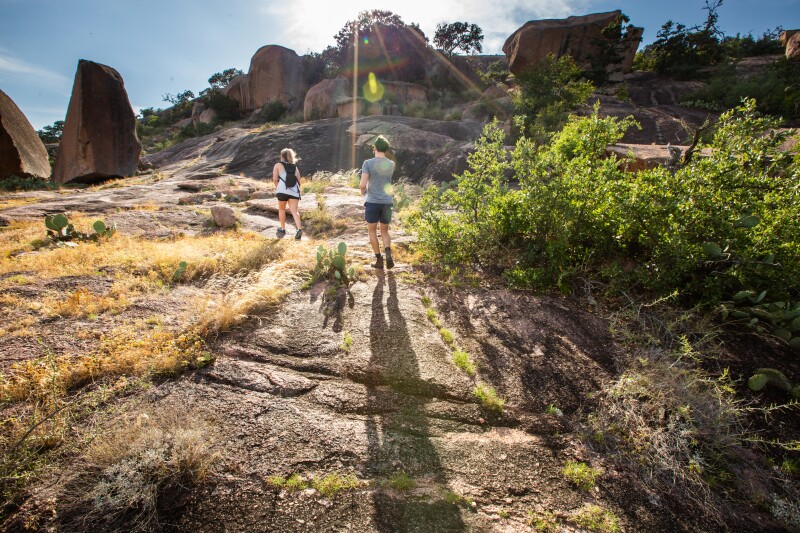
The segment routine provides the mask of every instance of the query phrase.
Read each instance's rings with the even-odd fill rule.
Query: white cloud
[[[507,37],[527,21],[546,18],[562,18],[572,15],[588,14],[590,0],[508,0],[500,5],[482,0],[443,0],[436,2],[425,0],[407,0],[388,9],[401,16],[406,23],[417,22],[431,40],[437,24],[441,22],[465,21],[477,24],[482,28],[485,36],[484,47],[486,53],[501,53],[501,47]],[[292,48],[300,54],[309,50],[320,51],[333,43],[333,37],[346,22],[355,18],[359,11],[376,9],[375,3],[364,0],[342,0],[323,2],[316,0],[298,0],[291,3],[269,4],[262,7],[262,15],[284,31],[276,37],[276,43]]]
[[[56,84],[69,86],[70,80],[60,74],[34,64],[28,63],[14,56],[5,49],[0,48],[0,79],[8,75],[11,75],[17,78],[22,77],[27,78],[31,81],[42,82],[52,85]]]

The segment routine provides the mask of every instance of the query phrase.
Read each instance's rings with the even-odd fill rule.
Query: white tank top
[[[285,167],[283,167],[283,162],[281,162],[281,169],[279,172],[279,177],[280,177],[276,191],[276,194],[285,194],[293,197],[300,198],[299,181],[295,184],[295,186],[287,189],[285,182],[286,174]]]

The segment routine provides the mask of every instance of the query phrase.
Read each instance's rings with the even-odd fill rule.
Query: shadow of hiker
[[[402,473],[416,479],[425,478],[445,489],[447,482],[438,453],[431,441],[427,418],[423,409],[428,400],[419,394],[426,389],[421,382],[418,361],[412,346],[406,322],[400,310],[395,277],[392,273],[387,274],[389,293],[384,310],[384,292],[385,274],[379,273],[372,300],[370,328],[370,373],[374,375],[376,383],[368,386],[366,432],[369,446],[366,472],[373,478],[384,479]],[[466,530],[458,507],[439,498],[427,501],[389,489],[378,488],[373,493],[374,521],[378,531],[385,532],[411,531],[454,532]],[[398,395],[387,409],[385,385]]]

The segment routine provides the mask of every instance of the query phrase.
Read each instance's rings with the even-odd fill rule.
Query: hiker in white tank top
[[[277,238],[282,238],[286,235],[285,224],[287,203],[293,218],[296,229],[295,240],[301,239],[302,233],[302,224],[298,208],[300,198],[301,174],[295,163],[298,159],[293,149],[285,148],[280,152],[280,161],[274,165],[272,174],[278,202],[280,226],[277,231]],[[295,179],[295,183],[291,185],[292,175]],[[287,179],[291,186],[287,186]]]

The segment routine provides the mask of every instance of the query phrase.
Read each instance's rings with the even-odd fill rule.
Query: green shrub
[[[536,69],[530,70],[518,77],[519,90],[514,93],[513,100],[516,110],[523,118],[522,133],[540,142],[546,142],[554,132],[559,130],[567,120],[568,114],[583,105],[593,90],[592,83],[581,80],[582,70],[568,54],[557,59],[551,53],[545,60],[538,64]]]
[[[430,187],[423,192],[419,211],[409,220],[417,232],[423,254],[446,265],[466,265],[503,272],[512,286],[556,286],[568,291],[571,276],[588,270],[612,284],[637,286],[664,296],[678,290],[683,301],[716,304],[743,290],[768,291],[774,301],[787,301],[800,290],[800,220],[796,215],[800,192],[793,181],[800,170],[800,160],[778,149],[788,135],[773,131],[778,121],[758,114],[754,100],[746,100],[739,107],[722,115],[710,142],[699,145],[711,155],[693,158],[674,171],[661,167],[635,173],[625,170],[617,159],[605,157],[605,147],[619,140],[634,120],[600,116],[574,117],[544,146],[522,138],[509,157],[503,146],[503,134],[495,124],[488,125],[468,160],[469,168],[451,184]],[[515,176],[519,187],[508,187],[508,174]],[[625,272],[617,266],[626,263]]]
[[[281,119],[287,110],[286,106],[279,100],[273,100],[264,104],[259,111],[258,117],[260,122],[275,122]]]

